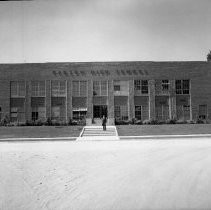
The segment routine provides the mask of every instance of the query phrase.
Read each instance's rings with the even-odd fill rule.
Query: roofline
[[[105,63],[109,64],[122,63],[209,63],[209,62],[205,60],[200,60],[202,61],[93,61],[77,62],[78,61],[68,62],[69,61],[65,62],[33,62],[29,63],[25,62],[21,63],[0,63],[0,65],[16,65],[39,64],[100,64]]]

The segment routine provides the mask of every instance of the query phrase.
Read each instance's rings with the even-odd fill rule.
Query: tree
[[[207,61],[211,61],[211,49],[210,51],[207,55]]]

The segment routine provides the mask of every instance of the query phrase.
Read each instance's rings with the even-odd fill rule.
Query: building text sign
[[[99,77],[112,76],[110,75],[117,76],[146,76],[148,75],[148,71],[146,70],[117,70],[113,71],[105,70],[93,70],[89,71],[79,70],[54,70],[52,72],[55,77],[87,77],[85,76]]]

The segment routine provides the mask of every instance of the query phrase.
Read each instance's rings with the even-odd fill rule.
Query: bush
[[[126,120],[121,120],[115,119],[115,125],[127,125],[132,124],[132,121]]]
[[[140,120],[137,120],[133,123],[136,125],[142,125],[144,123]]]
[[[8,115],[4,115],[6,116],[1,120],[0,125],[3,126],[8,126],[10,123],[10,119]]]
[[[143,124],[150,125],[156,125],[160,123],[156,120],[145,120],[144,119]]]
[[[199,124],[204,124],[205,123],[204,120],[200,119],[197,119],[196,123]]]
[[[176,119],[168,119],[167,121],[166,119],[166,124],[176,124]]]
[[[86,125],[86,119],[84,119],[86,118],[77,120],[69,119],[68,125],[73,126],[79,125],[84,126]]]

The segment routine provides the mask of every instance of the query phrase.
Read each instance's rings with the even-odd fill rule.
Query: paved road
[[[63,209],[98,210],[159,209],[211,209],[211,139],[207,138],[201,139],[174,139],[169,141],[163,140],[141,141],[109,141],[99,142],[95,141],[87,142],[42,142],[8,143],[4,142],[0,143],[0,209],[5,210],[40,210],[44,209],[57,210]]]

